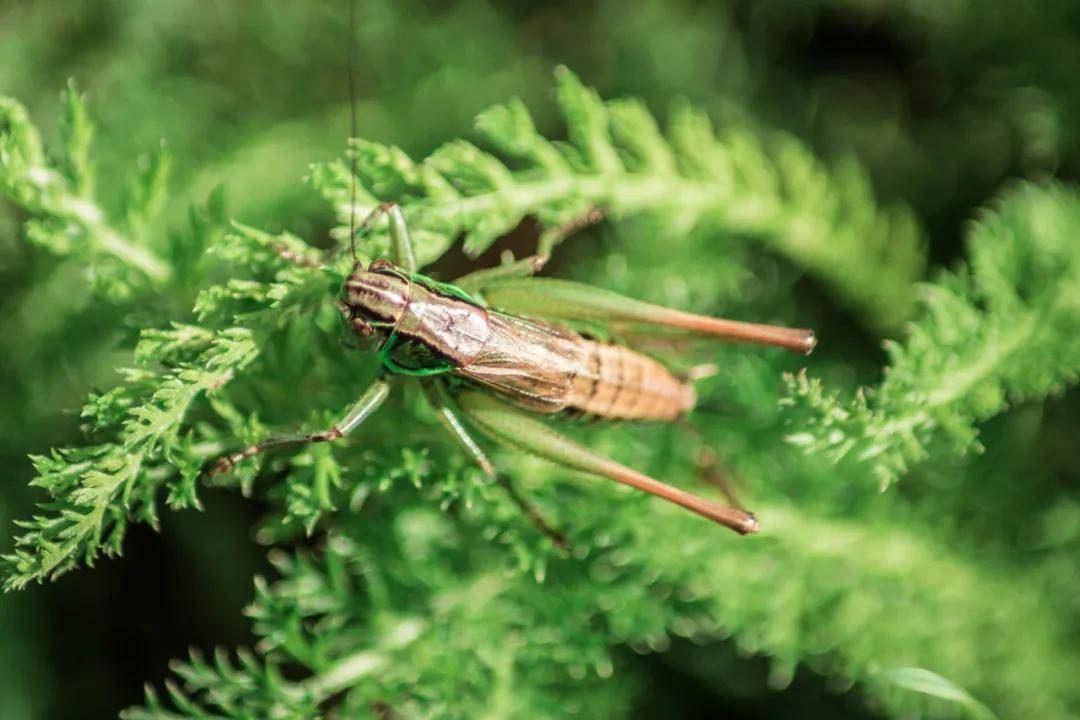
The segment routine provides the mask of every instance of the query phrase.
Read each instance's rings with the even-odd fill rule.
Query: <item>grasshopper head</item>
[[[357,266],[342,286],[339,308],[345,322],[358,336],[367,337],[377,332],[387,337],[398,324],[411,299],[412,282],[407,275],[387,261],[375,261],[366,269]]]

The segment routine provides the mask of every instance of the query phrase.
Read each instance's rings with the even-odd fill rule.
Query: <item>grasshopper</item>
[[[491,269],[479,270],[446,284],[419,273],[404,215],[397,203],[382,203],[356,228],[356,158],[352,155],[349,242],[354,266],[341,287],[338,305],[345,327],[360,339],[375,339],[384,372],[331,428],[313,433],[271,437],[215,461],[208,473],[224,473],[243,460],[276,447],[342,440],[386,402],[394,376],[416,377],[441,423],[491,482],[499,484],[540,531],[565,550],[566,542],[494,467],[469,428],[476,429],[496,441],[578,471],[614,480],[681,506],[742,534],[757,532],[760,524],[751,512],[708,500],[650,477],[596,453],[560,433],[534,416],[577,415],[601,420],[676,421],[692,411],[697,401],[691,377],[680,377],[655,359],[632,348],[585,335],[570,328],[570,324],[627,325],[672,329],[715,338],[777,346],[809,354],[817,343],[813,331],[713,318],[652,305],[584,284],[532,276],[541,270],[556,239],[604,216],[594,207],[583,218],[541,236],[539,254]],[[364,267],[356,253],[356,241],[385,215],[388,225],[393,260],[379,259]],[[354,1],[348,0],[348,78],[351,137],[356,137]],[[281,252],[286,259],[308,265],[306,260]],[[734,498],[722,480],[721,488],[735,506]]]
[[[241,460],[276,447],[338,440],[350,434],[387,400],[394,377],[416,377],[440,421],[491,482],[502,484],[539,529],[561,546],[564,542],[497,471],[472,432],[477,430],[495,441],[538,456],[565,467],[626,484],[676,504],[743,534],[757,531],[759,523],[751,513],[678,489],[598,454],[562,434],[536,416],[579,415],[601,420],[673,422],[691,412],[697,401],[691,378],[681,377],[650,356],[629,347],[588,336],[570,328],[572,323],[677,330],[703,336],[777,346],[809,354],[816,340],[811,330],[755,324],[707,317],[645,303],[585,284],[534,276],[547,259],[542,254],[466,275],[451,284],[418,273],[406,222],[398,204],[379,205],[350,237],[355,265],[342,286],[338,306],[345,326],[358,337],[376,341],[384,372],[338,422],[325,431],[270,438],[217,460],[210,473],[225,472]],[[393,260],[378,259],[364,267],[356,256],[355,241],[384,215],[388,224]]]

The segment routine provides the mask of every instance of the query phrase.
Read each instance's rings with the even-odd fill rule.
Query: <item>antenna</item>
[[[357,134],[357,122],[354,75],[355,71],[355,0],[346,0],[348,9],[348,41],[347,45],[348,63],[348,71],[347,75],[349,95],[350,133],[347,143],[347,150],[350,161],[350,193],[349,228],[350,248],[355,268],[360,266],[356,251],[356,203],[357,199],[356,174],[356,151],[351,145]]]

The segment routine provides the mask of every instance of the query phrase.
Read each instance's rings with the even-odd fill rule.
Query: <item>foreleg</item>
[[[276,448],[288,446],[331,441],[345,437],[361,424],[382,405],[389,393],[389,385],[383,381],[376,381],[339,421],[328,429],[312,433],[277,436],[268,438],[229,455],[219,458],[207,472],[208,476],[226,472],[243,460]]]

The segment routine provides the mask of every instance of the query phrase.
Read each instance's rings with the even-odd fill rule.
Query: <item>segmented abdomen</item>
[[[666,368],[650,358],[623,346],[605,344],[583,339],[588,349],[587,369],[574,377],[567,405],[584,413],[607,418],[673,420],[692,409],[697,398],[691,385],[679,380]]]
[[[469,362],[454,370],[455,374],[496,391],[522,407],[542,413],[575,412],[612,419],[673,420],[692,409],[696,398],[692,387],[677,378],[661,364],[626,347],[592,341],[568,329],[493,312],[489,314],[490,334],[482,350]]]

